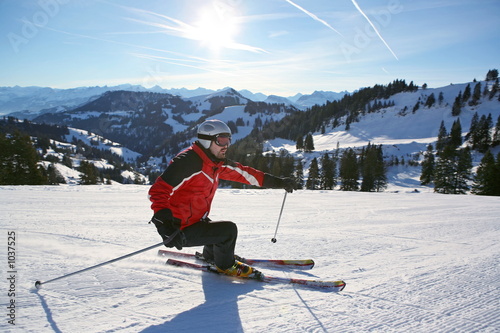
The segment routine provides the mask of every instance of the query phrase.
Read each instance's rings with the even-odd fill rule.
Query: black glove
[[[184,243],[185,238],[183,234],[180,230],[180,224],[181,220],[177,218],[173,217],[172,212],[168,209],[162,209],[155,214],[151,220],[155,225],[160,236],[165,240],[178,231],[174,238],[168,242],[165,246],[170,248],[175,246],[179,250],[181,250]]]
[[[266,173],[264,177],[263,183],[263,187],[268,188],[272,188],[276,189],[281,188],[285,189],[288,193],[292,193],[293,191],[297,189],[297,184],[293,178],[280,178]]]
[[[292,193],[293,191],[297,189],[297,184],[293,178],[282,178],[282,186],[288,193]]]

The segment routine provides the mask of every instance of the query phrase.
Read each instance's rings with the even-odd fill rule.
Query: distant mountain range
[[[46,87],[21,87],[17,86],[11,87],[0,87],[0,115],[11,115],[21,119],[32,119],[41,114],[67,111],[83,105],[96,99],[106,92],[119,91],[144,92],[158,93],[175,95],[184,98],[191,98],[199,96],[204,96],[222,91],[225,91],[232,88],[224,88],[216,91],[203,88],[199,88],[191,90],[184,88],[164,89],[158,86],[147,88],[138,85],[122,84],[124,85],[110,86],[80,87],[68,89],[58,89]],[[316,91],[312,94],[308,95],[298,94],[288,97],[284,97],[272,95],[268,96],[261,93],[256,93],[246,90],[242,90],[238,92],[244,97],[256,102],[279,103],[290,105],[302,110],[306,109],[316,104],[321,105],[329,101],[338,100],[348,93],[347,91],[342,92]]]

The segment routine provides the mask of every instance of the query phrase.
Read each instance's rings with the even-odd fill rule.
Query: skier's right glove
[[[165,240],[167,239],[176,232],[179,231],[173,239],[168,242],[165,246],[168,247],[175,247],[179,250],[181,250],[184,243],[185,237],[180,229],[180,224],[181,220],[177,218],[173,217],[171,210],[167,208],[168,209],[163,209],[154,214],[153,218],[151,220],[155,225],[160,236]]]

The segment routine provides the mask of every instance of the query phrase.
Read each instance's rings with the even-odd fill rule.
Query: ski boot
[[[251,278],[255,278],[258,272],[250,266],[235,260],[235,262],[233,266],[225,270],[223,270],[217,267],[217,271],[220,273],[230,276],[243,277]]]

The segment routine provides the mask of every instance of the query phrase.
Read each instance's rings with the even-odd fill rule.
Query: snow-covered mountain
[[[164,92],[155,87],[148,89],[138,85],[122,84],[124,85],[112,86],[79,87],[68,89],[58,89],[46,87],[21,87],[17,86],[13,87],[0,87],[0,115],[10,115],[22,119],[31,119],[43,113],[68,111],[78,106],[89,102],[97,98],[101,95],[108,91],[126,90],[129,91],[145,91]]]
[[[200,87],[195,89],[177,88],[165,89],[158,86],[147,88],[139,85],[124,84],[113,86],[79,87],[67,89],[59,89],[47,87],[38,87],[34,86],[28,87],[0,87],[0,115],[9,115],[21,119],[33,119],[41,114],[68,111],[94,100],[106,92],[115,91],[151,92],[156,93],[162,93],[180,96],[187,99],[205,96],[230,89],[229,87],[216,90],[212,90]],[[290,98],[282,97],[285,104],[291,104],[296,102],[299,98],[303,98],[294,105],[300,109],[304,109],[315,104],[322,104],[342,97],[345,93],[325,92],[316,92],[311,95],[298,94]],[[274,98],[261,93],[254,93],[248,90],[242,90],[238,92],[244,97],[255,102],[264,101],[269,97]]]
[[[339,100],[350,92],[345,91],[341,92],[319,91],[315,91],[309,95],[302,95],[294,101],[294,99],[288,98],[290,100],[294,103],[294,105],[302,109],[306,109],[311,107],[315,105],[324,105],[327,101],[331,102],[337,100]]]
[[[337,148],[361,148],[369,143],[383,145],[386,160],[394,159],[419,162],[428,144],[435,144],[441,121],[449,131],[453,123],[460,119],[464,137],[468,132],[473,115],[477,113],[479,117],[491,115],[495,123],[500,113],[500,103],[497,92],[494,97],[490,96],[494,81],[481,81],[457,84],[431,89],[417,89],[391,94],[384,93],[382,97],[368,99],[365,104],[348,104],[358,94],[348,95],[339,102],[348,112],[341,116],[328,116],[327,105],[308,110],[300,110],[289,104],[290,100],[271,96],[264,102],[252,100],[231,88],[220,91],[188,98],[160,92],[109,91],[86,103],[70,110],[43,114],[36,118],[36,122],[56,123],[84,130],[89,134],[101,136],[137,153],[141,160],[141,171],[154,170],[159,171],[172,156],[195,140],[195,130],[198,124],[209,118],[216,118],[227,122],[233,131],[233,143],[256,134],[263,143],[265,154],[284,150],[303,163],[306,178],[311,160],[322,156],[325,152],[334,153]],[[419,184],[420,167],[402,164],[389,170],[389,181],[417,188]],[[309,154],[296,149],[296,135],[287,134],[287,139],[279,136],[297,128],[305,128],[312,133],[315,149]],[[452,106],[459,95],[479,84],[483,93],[476,104],[465,102],[458,116],[452,116]],[[316,91],[313,95],[330,98],[333,96]],[[473,157],[476,167],[482,155],[476,153]],[[313,118],[318,125],[311,128],[309,123]],[[430,105],[428,101],[432,95],[436,101]],[[294,115],[306,115],[306,119]]]
[[[109,91],[90,102],[68,111],[63,111],[55,113],[46,113],[34,118],[34,121],[55,124],[59,124],[82,129],[98,134],[123,145],[146,156],[152,155],[157,156],[175,153],[193,140],[196,126],[209,117],[225,118],[236,134],[239,127],[248,128],[244,132],[248,133],[255,127],[255,123],[263,124],[270,121],[278,121],[290,113],[300,111],[292,106],[254,102],[244,97],[232,88],[228,89],[210,94],[187,98],[164,93],[121,91]],[[242,111],[234,112],[234,107],[242,107]]]
[[[269,95],[264,101],[264,102],[269,103],[283,104],[287,105],[291,105],[295,106],[295,104],[288,99],[287,98],[274,95]]]

